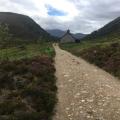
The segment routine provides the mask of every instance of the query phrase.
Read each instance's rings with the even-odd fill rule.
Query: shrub
[[[118,41],[119,42],[114,42],[92,43],[86,42],[85,44],[81,43],[82,44],[77,44],[59,45],[64,49],[65,49],[74,54],[78,56],[80,56],[85,59],[91,63],[95,64],[96,65],[110,73],[120,78],[120,42]]]
[[[53,63],[53,61],[51,57],[43,56],[41,57],[37,57],[29,59],[25,59],[16,61],[4,61],[0,63],[0,91],[2,91],[0,94],[2,96],[0,102],[0,117],[7,120],[27,120],[25,119],[32,120],[51,120],[52,116],[54,112],[54,108],[57,101],[56,97],[56,93],[57,89],[55,83],[56,85],[56,79],[54,75],[55,69]],[[6,93],[3,89],[10,92]]]

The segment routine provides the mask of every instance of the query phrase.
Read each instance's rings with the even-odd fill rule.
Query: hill
[[[40,38],[44,38],[46,39],[51,37],[46,31],[37,24],[34,20],[27,16],[19,14],[7,12],[0,12],[0,23],[3,24],[7,24],[9,28],[9,32],[14,36],[12,37],[15,37],[23,39],[29,39],[34,40]]]
[[[65,34],[65,31],[64,31],[57,29],[54,29],[50,30],[46,30],[47,32],[53,36],[58,37],[59,38]]]
[[[47,32],[53,36],[60,38],[61,37],[67,32],[65,31],[64,31],[57,29],[54,29],[50,30],[46,30]],[[73,32],[72,34],[76,39],[80,39],[86,36],[85,34],[80,33],[76,33],[74,34]]]
[[[103,37],[111,37],[109,38],[114,37],[119,37],[120,33],[120,17],[117,18],[109,23],[107,24],[103,27],[98,30],[93,32],[84,38],[85,39],[95,39],[98,38],[96,39]]]
[[[72,35],[74,36],[74,37],[78,39],[81,39],[85,37],[86,35],[87,34],[77,33]]]

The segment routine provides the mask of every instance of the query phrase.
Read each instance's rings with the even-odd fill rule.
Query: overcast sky
[[[65,30],[69,28],[72,32],[90,33],[91,32],[98,29],[103,26],[107,23],[116,18],[120,16],[120,0],[0,0],[0,11],[3,12],[14,12],[27,15],[33,18],[39,25],[45,29],[58,29]]]

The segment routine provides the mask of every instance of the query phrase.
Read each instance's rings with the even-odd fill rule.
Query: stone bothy
[[[70,30],[66,30],[68,31],[61,37],[60,42],[61,43],[72,43],[76,42],[76,40],[70,32]]]

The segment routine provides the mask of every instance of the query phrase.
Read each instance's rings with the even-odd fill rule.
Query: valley
[[[0,120],[68,120],[120,120],[120,85],[119,81],[120,77],[120,18],[115,19],[103,27],[89,34],[78,33],[72,34],[68,28],[67,32],[57,29],[49,30],[45,30],[40,26],[31,18],[25,15],[7,12],[0,12]]]

